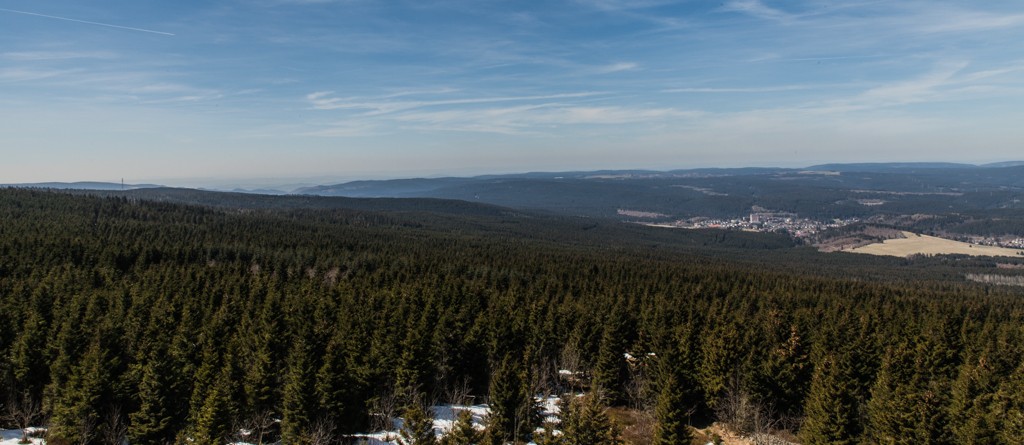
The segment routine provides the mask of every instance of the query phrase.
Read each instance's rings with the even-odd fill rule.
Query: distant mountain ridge
[[[0,184],[0,187],[31,188],[41,188],[67,190],[128,190],[148,188],[158,188],[164,186],[153,184],[128,184],[104,182],[82,181],[78,182],[52,182]]]
[[[790,212],[823,220],[884,214],[944,214],[967,211],[989,211],[999,209],[1024,209],[1024,161],[981,165],[951,163],[903,162],[894,163],[821,164],[803,168],[706,168],[663,171],[643,170],[607,170],[584,172],[546,172],[468,177],[418,178],[387,180],[365,180],[297,189],[294,194],[364,198],[429,198],[463,200],[511,208],[580,216],[622,219],[623,214],[659,214],[666,221],[696,217],[729,218],[743,217],[756,208]]]
[[[946,169],[963,169],[982,168],[986,167],[972,164],[931,162],[899,162],[897,163],[862,163],[840,164],[837,163],[816,165],[808,167],[804,170],[848,172],[887,172],[903,170]]]

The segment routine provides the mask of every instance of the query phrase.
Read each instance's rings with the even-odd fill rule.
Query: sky
[[[349,179],[632,168],[661,170],[718,166],[804,166],[828,162],[940,161],[979,163],[1024,159],[1024,6],[1020,1],[630,0],[202,0],[0,0],[0,183],[87,180],[181,185],[322,183]]]

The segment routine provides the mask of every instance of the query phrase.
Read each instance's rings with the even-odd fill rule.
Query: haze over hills
[[[886,163],[824,164],[801,168],[707,168],[664,171],[642,170],[614,170],[528,173],[458,177],[364,180],[296,189],[290,194],[354,198],[427,198],[462,201],[521,210],[547,212],[555,214],[655,223],[670,223],[698,218],[730,219],[747,218],[753,213],[781,212],[808,219],[827,222],[836,218],[899,222],[905,230],[948,230],[957,226],[971,226],[970,233],[995,232],[1016,234],[1024,231],[1013,222],[1024,220],[1024,162],[1005,162],[982,165],[942,163]],[[179,190],[161,189],[148,192],[159,199],[206,205],[226,199]],[[13,186],[63,189],[122,190],[121,183],[78,182],[22,184]],[[306,205],[325,206],[324,201],[285,197],[272,205],[290,207]],[[287,195],[287,191],[257,189],[227,190],[235,193]],[[152,189],[159,187],[151,184],[124,184],[125,189]],[[380,206],[350,199],[345,205]],[[240,194],[227,201],[243,203],[248,200]]]
[[[781,168],[706,169],[676,170],[663,172],[639,170],[492,175],[467,178],[429,178],[359,181],[298,189],[294,193],[327,196],[367,197],[426,197],[481,202],[507,207],[540,210],[563,214],[621,219],[622,211],[646,213],[652,221],[668,221],[697,217],[728,218],[744,217],[756,210],[794,213],[813,219],[864,218],[874,215],[905,215],[922,214],[939,215],[1016,212],[1024,209],[1021,198],[1024,187],[1024,167],[1007,163],[991,166],[939,163],[826,164],[801,169]]]

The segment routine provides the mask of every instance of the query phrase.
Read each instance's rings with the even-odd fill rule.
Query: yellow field
[[[899,239],[890,239],[883,242],[868,245],[852,249],[851,252],[878,255],[883,255],[904,257],[916,254],[932,255],[943,254],[960,254],[976,256],[1000,256],[1021,257],[1024,250],[987,246],[975,245],[967,243],[908,232],[903,232],[905,238]]]

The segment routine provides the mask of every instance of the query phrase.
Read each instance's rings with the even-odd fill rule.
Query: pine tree
[[[621,439],[619,429],[609,418],[600,394],[592,392],[576,398],[570,402],[568,412],[563,414],[562,424],[563,430],[563,440],[565,445],[619,445],[623,443]]]
[[[459,410],[456,420],[452,428],[440,441],[440,445],[479,445],[483,439],[483,434],[474,427],[473,422],[473,416],[471,410]]]
[[[999,401],[998,413],[1004,416],[1002,429],[998,434],[1003,443],[1009,444],[1018,443],[1024,435],[1024,362],[1022,362],[1009,378],[1002,383],[997,391],[996,396]]]
[[[707,328],[701,336],[701,365],[698,372],[698,378],[705,394],[706,405],[713,409],[717,408],[718,402],[727,389],[729,376],[735,376],[740,362],[740,355],[739,346],[740,342],[739,333],[743,329],[736,323],[720,323]]]
[[[214,386],[207,393],[206,399],[196,417],[192,438],[194,445],[222,445],[232,435],[232,420],[234,412],[231,400],[231,386],[230,382],[231,370],[226,366],[221,369],[221,373]]]
[[[1003,428],[1004,413],[997,408],[996,380],[998,377],[985,355],[962,365],[957,380],[953,383],[950,407],[951,429],[956,443],[965,445],[999,443],[998,435]]]
[[[689,415],[686,404],[686,392],[682,387],[678,373],[674,370],[667,370],[663,375],[660,390],[655,408],[655,415],[657,422],[653,443],[657,445],[687,444],[693,439],[687,422]]]
[[[281,428],[282,436],[282,442],[286,445],[296,445],[302,443],[307,431],[315,418],[316,400],[314,369],[307,342],[300,337],[293,343],[289,357],[288,366],[283,393],[282,416]]]
[[[532,431],[537,417],[535,404],[527,389],[520,361],[511,354],[507,354],[493,372],[490,383],[489,400],[490,413],[487,432],[488,438],[494,443],[502,443],[515,439],[525,439]]]
[[[328,345],[322,364],[316,375],[315,389],[321,412],[330,418],[337,419],[341,433],[351,433],[355,432],[364,425],[362,413],[366,411],[365,402],[362,393],[364,385],[349,367],[347,353],[344,349],[343,340],[340,336],[336,336]]]
[[[416,401],[404,410],[402,427],[399,432],[400,437],[398,440],[399,445],[434,445],[437,443],[436,436],[433,429],[433,416],[429,409],[422,404]]]
[[[541,430],[535,432],[533,436],[533,442],[537,445],[565,445],[564,437],[561,431],[558,431],[559,424],[549,421],[545,421],[542,426]]]
[[[611,404],[618,404],[625,401],[624,387],[629,371],[625,356],[627,349],[626,321],[620,309],[616,308],[609,317],[602,334],[596,362],[593,371],[593,386],[601,389],[601,391]]]
[[[201,361],[192,379],[192,391],[189,398],[188,423],[193,427],[198,424],[209,398],[210,394],[220,383],[218,379],[224,371],[223,367],[231,364],[224,364],[211,336],[204,335]]]
[[[867,436],[872,442],[882,444],[914,444],[916,440],[912,431],[914,423],[913,411],[915,391],[909,387],[913,372],[913,355],[906,343],[890,348],[887,352],[872,389],[867,408],[868,420]]]
[[[815,369],[805,408],[806,417],[801,430],[801,435],[806,445],[827,444],[857,444],[856,402],[850,369],[849,357],[841,354],[834,354],[825,358]]]
[[[794,414],[799,413],[808,389],[808,382],[812,381],[812,368],[806,345],[796,327],[791,325],[788,336],[783,344],[776,345],[762,360],[757,385],[759,394],[763,399],[770,400],[777,406],[781,407],[785,413]]]
[[[104,397],[110,389],[111,381],[110,371],[113,367],[110,362],[109,353],[100,333],[93,340],[78,365],[72,368],[70,377],[65,385],[57,390],[59,395],[53,400],[50,432],[53,437],[73,443],[86,443],[91,441],[97,433],[96,429],[100,422],[100,413],[104,404]]]
[[[142,365],[141,380],[138,385],[139,409],[129,415],[131,424],[128,435],[132,444],[147,445],[162,445],[173,441],[176,434],[177,419],[174,404],[172,375],[173,371],[168,364],[169,357],[160,350],[150,355],[146,363]]]
[[[35,401],[41,400],[48,373],[47,364],[44,354],[46,350],[47,324],[45,319],[40,313],[29,306],[29,313],[21,327],[21,330],[11,347],[10,365],[13,379],[12,385],[16,392],[27,393]]]

